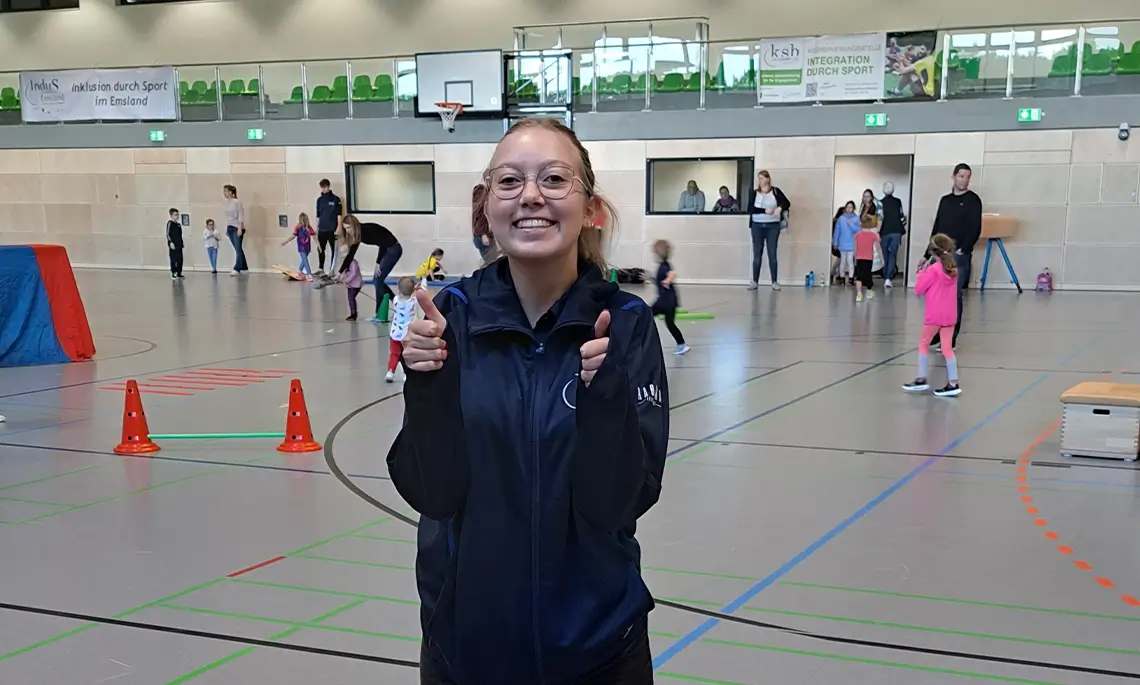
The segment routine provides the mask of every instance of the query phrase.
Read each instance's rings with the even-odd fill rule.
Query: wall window
[[[435,193],[434,164],[430,162],[347,163],[346,168],[348,182],[347,201],[349,212],[364,214],[434,214],[436,210]]]
[[[646,214],[742,213],[752,186],[754,163],[754,158],[704,158],[700,159],[656,159],[647,161],[647,179]]]
[[[74,9],[79,7],[79,0],[0,0],[0,12],[13,12],[43,10],[62,9]]]

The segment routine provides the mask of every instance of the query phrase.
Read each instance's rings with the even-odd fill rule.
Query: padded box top
[[[1083,382],[1063,392],[1060,400],[1065,404],[1079,404],[1102,405],[1130,407],[1140,407],[1140,384],[1104,382]]]

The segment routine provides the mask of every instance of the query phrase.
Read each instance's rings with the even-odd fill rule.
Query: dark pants
[[[660,299],[653,305],[652,310],[654,315],[662,315],[666,326],[675,341],[677,345],[684,345],[685,341],[683,335],[676,324],[676,314],[677,308],[675,302],[664,302]]]
[[[957,318],[954,330],[952,344],[952,348],[956,348],[961,326],[963,311],[963,291],[968,285],[971,277],[972,263],[972,253],[966,253],[964,254],[955,254],[955,258],[958,268],[957,295]],[[940,336],[936,334],[930,344],[941,344]]]
[[[779,222],[750,222],[750,227],[752,246],[752,266],[751,279],[753,283],[758,282],[764,253],[766,246],[768,251],[768,263],[772,283],[777,283],[778,267],[778,242],[781,230]]]
[[[903,235],[895,233],[881,236],[881,241],[883,256],[883,278],[890,281],[894,276],[897,263],[898,252],[900,248]]]
[[[227,226],[226,233],[235,251],[235,262],[233,270],[239,272],[243,272],[248,271],[248,266],[243,248],[244,234],[238,227],[232,226]]]
[[[383,295],[388,295],[390,304],[394,299],[394,293],[385,282],[387,278],[399,260],[402,256],[402,246],[398,243],[379,255],[374,278],[374,284],[376,292],[377,314],[378,314]]]
[[[574,685],[650,685],[654,682],[652,661],[648,633],[636,640],[617,658],[575,681]],[[455,685],[453,681],[446,679],[428,655],[426,647],[422,645],[420,663],[420,685]]]
[[[335,232],[318,232],[317,236],[318,240],[318,268],[323,272],[325,264],[326,248],[331,245],[332,251],[330,262],[330,271],[334,269],[336,258],[336,236]]]
[[[182,276],[184,258],[183,249],[182,247],[178,247],[174,248],[169,248],[169,253],[170,267],[172,275],[178,276]]]

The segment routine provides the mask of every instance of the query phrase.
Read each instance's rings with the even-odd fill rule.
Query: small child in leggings
[[[354,258],[349,264],[348,269],[343,273],[339,275],[340,281],[346,286],[350,313],[345,321],[356,321],[358,316],[357,307],[357,298],[363,286],[363,278],[357,261]]]
[[[954,257],[955,245],[952,239],[942,233],[932,236],[928,250],[932,258],[919,266],[915,289],[917,294],[925,299],[924,322],[919,341],[919,353],[918,376],[913,382],[902,385],[906,392],[923,392],[929,390],[930,386],[927,377],[929,349],[931,341],[936,334],[940,334],[942,341],[942,353],[946,361],[948,385],[934,391],[935,396],[952,397],[962,394],[959,382],[957,361],[953,347],[945,342],[953,340],[953,331],[957,318],[957,265]]]
[[[656,276],[656,284],[658,297],[652,307],[653,315],[663,315],[667,328],[678,346],[674,350],[674,355],[684,355],[690,349],[675,322],[676,313],[679,306],[679,297],[674,284],[676,275],[669,261],[672,251],[672,245],[666,240],[657,240],[654,244],[653,249],[660,262]]]
[[[399,278],[397,285],[397,295],[391,305],[391,320],[389,336],[389,355],[387,371],[385,380],[390,383],[394,381],[396,368],[402,356],[403,348],[402,342],[406,335],[410,324],[416,320],[418,309],[415,295],[416,285],[416,280],[408,276]]]

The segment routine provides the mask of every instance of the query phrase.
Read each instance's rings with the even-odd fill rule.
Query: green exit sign
[[[1042,119],[1042,110],[1039,108],[1020,108],[1018,111],[1018,121],[1023,123],[1032,122],[1040,122]]]
[[[264,140],[264,133],[263,129],[257,128],[251,128],[247,130],[247,140]]]
[[[887,115],[884,113],[870,113],[865,115],[865,127],[883,127],[887,125]]]
[[[162,130],[150,130],[149,133],[149,140],[152,142],[164,142],[166,139],[166,133]]]

